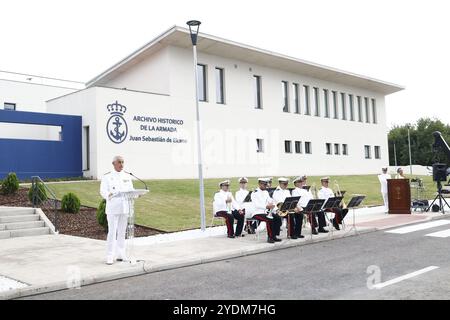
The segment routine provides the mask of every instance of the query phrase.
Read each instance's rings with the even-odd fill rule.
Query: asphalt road
[[[424,236],[433,232],[450,229],[450,224],[441,226],[403,234],[393,234],[382,231],[271,252],[134,277],[67,290],[24,298],[27,299],[203,299],[444,299],[450,299],[450,237],[444,238]],[[430,271],[393,284],[386,282],[431,266],[439,267]],[[381,282],[382,287],[377,289],[372,286]]]

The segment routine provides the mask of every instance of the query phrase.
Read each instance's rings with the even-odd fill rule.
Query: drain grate
[[[7,277],[0,275],[0,292],[3,292],[16,289],[24,288],[30,286],[24,283]]]

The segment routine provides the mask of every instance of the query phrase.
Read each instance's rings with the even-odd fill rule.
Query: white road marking
[[[434,221],[417,224],[410,226],[403,227],[390,230],[384,232],[391,233],[400,234],[404,234],[417,231],[424,230],[426,229],[440,226],[450,224],[450,220],[436,220]]]
[[[444,230],[428,234],[424,235],[426,236],[433,237],[445,238],[450,237],[450,229],[445,229],[447,230]]]
[[[377,289],[380,289],[385,287],[402,281],[408,279],[415,277],[422,274],[439,268],[440,267],[434,266],[430,266],[425,268],[408,274],[392,279],[388,281],[376,284],[373,287]]]

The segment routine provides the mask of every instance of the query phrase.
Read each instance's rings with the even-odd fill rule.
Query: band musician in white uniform
[[[380,189],[383,198],[385,210],[385,213],[387,213],[389,209],[388,200],[388,194],[387,179],[391,179],[391,175],[389,174],[387,174],[387,168],[382,168],[382,174],[378,175],[378,179],[379,179],[381,187],[381,191]]]
[[[227,227],[227,232],[228,238],[233,238],[243,236],[242,232],[244,221],[244,212],[240,206],[234,198],[232,194],[229,190],[230,182],[228,179],[219,183],[220,190],[214,194],[213,209],[216,217],[221,217],[225,219]],[[236,230],[234,232],[234,220],[237,220]]]
[[[121,192],[125,192],[134,190],[131,176],[123,171],[124,163],[123,157],[119,156],[115,156],[112,163],[114,167],[114,170],[104,175],[101,181],[100,192],[101,196],[106,200],[106,212],[108,224],[107,247],[107,256],[106,263],[110,265],[113,264],[114,260],[123,261],[127,260],[125,253],[125,239],[129,213],[128,202],[123,198],[117,195]]]
[[[250,191],[247,189],[248,179],[245,177],[241,177],[238,181],[240,186],[239,190],[235,192],[235,198],[237,202],[245,213],[245,217],[246,221],[244,224],[246,228],[247,233],[254,233],[257,226],[256,224],[252,225],[249,225],[251,221],[247,221],[252,218],[253,214],[253,206],[251,201],[249,202],[244,202]]]

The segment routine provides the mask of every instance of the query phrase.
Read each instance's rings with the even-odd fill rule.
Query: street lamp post
[[[195,20],[191,20],[186,23],[189,27],[190,34],[193,47],[194,72],[195,78],[195,90],[196,112],[197,134],[198,160],[198,173],[199,177],[200,199],[201,228],[202,232],[206,230],[206,216],[205,212],[204,189],[203,173],[202,154],[202,145],[201,132],[200,115],[199,108],[198,85],[197,48],[197,39],[199,27],[202,22]]]

